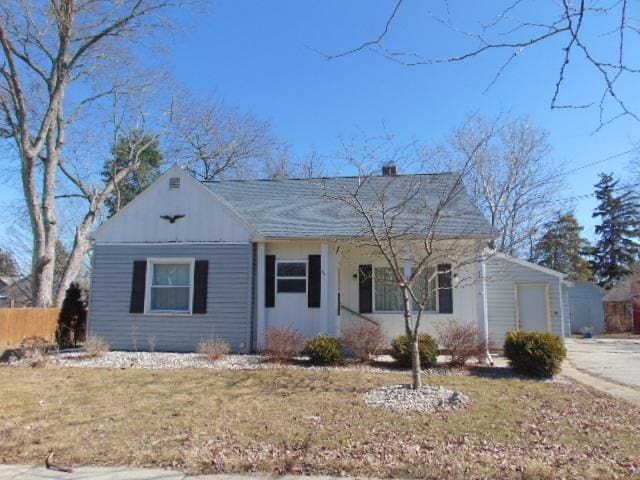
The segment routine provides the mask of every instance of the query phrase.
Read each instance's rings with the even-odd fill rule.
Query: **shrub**
[[[228,342],[223,339],[218,337],[202,341],[198,345],[198,353],[204,356],[210,360],[217,360],[227,355],[230,351],[230,346]]]
[[[481,339],[479,326],[469,323],[463,323],[453,320],[446,324],[438,327],[438,340],[441,347],[448,352],[451,357],[450,364],[454,366],[464,366],[469,359],[473,357],[480,359],[486,352],[485,342]]]
[[[56,340],[59,348],[62,349],[76,346],[76,342],[85,340],[86,335],[87,307],[86,292],[75,282],[70,285],[65,294],[65,298],[63,302],[58,321],[58,326],[56,332]]]
[[[429,334],[419,334],[419,343],[420,363],[422,368],[430,368],[435,366],[437,362],[438,346],[435,340]],[[401,335],[392,340],[391,345],[391,355],[401,367],[412,367],[412,348],[407,335]]]
[[[19,358],[29,363],[30,366],[35,367],[41,367],[46,365],[49,361],[49,352],[53,346],[49,342],[42,337],[38,336],[33,336],[31,337],[27,337],[23,339],[17,351]]]
[[[560,338],[549,333],[533,332],[507,332],[504,348],[504,352],[512,368],[517,372],[524,375],[539,377],[550,377],[559,372],[562,362],[566,356],[566,350]]]
[[[343,329],[341,338],[345,346],[349,348],[356,359],[365,362],[369,361],[374,354],[379,350],[383,348],[387,345],[387,339],[381,327],[375,324],[362,322]]]
[[[96,336],[90,336],[85,340],[84,345],[84,349],[87,356],[92,357],[100,357],[105,355],[110,349],[110,345],[104,338]]]
[[[298,330],[290,327],[274,327],[267,329],[265,335],[265,345],[264,352],[269,359],[278,362],[284,362],[289,361],[300,354],[304,347],[304,341],[303,337]]]
[[[340,340],[325,334],[322,334],[314,338],[307,340],[305,344],[305,350],[309,357],[312,364],[319,365],[343,365],[346,361]]]

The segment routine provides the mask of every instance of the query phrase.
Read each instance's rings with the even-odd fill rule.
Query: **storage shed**
[[[490,336],[495,348],[502,348],[506,332],[516,330],[549,332],[564,338],[569,333],[568,315],[564,314],[568,306],[567,288],[571,283],[564,280],[564,274],[533,263],[499,253],[493,253],[487,260],[486,265],[488,316]]]

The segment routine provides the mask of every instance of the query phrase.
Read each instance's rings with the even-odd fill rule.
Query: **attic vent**
[[[180,187],[180,178],[178,177],[171,177],[169,180],[169,188],[172,189],[179,189]]]

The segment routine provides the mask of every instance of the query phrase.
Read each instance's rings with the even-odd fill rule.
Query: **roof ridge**
[[[276,182],[299,181],[324,180],[346,179],[369,178],[398,178],[405,177],[428,176],[444,176],[459,173],[455,171],[445,171],[447,172],[421,173],[417,173],[399,174],[394,176],[376,175],[369,176],[365,175],[330,176],[302,178],[303,177],[285,178],[264,178],[242,179],[207,180],[199,180],[200,182],[205,184],[235,182]]]

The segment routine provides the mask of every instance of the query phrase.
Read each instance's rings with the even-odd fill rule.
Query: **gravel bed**
[[[267,367],[260,355],[228,355],[214,362],[199,354],[193,353],[138,352],[129,352],[119,351],[107,352],[104,356],[96,357],[87,357],[85,352],[77,352],[53,354],[51,363],[58,366],[67,367],[86,367],[125,368],[138,368],[154,370],[169,369],[202,368],[215,369],[250,370]]]
[[[291,364],[278,364],[270,362],[262,355],[256,354],[231,354],[214,361],[196,353],[137,352],[119,351],[111,351],[99,357],[89,357],[81,350],[68,350],[50,354],[44,358],[42,363],[61,367],[82,368],[96,367],[101,368],[138,368],[154,370],[198,368],[224,370],[251,370],[281,368],[320,370],[358,371],[380,373],[390,373],[407,372],[408,370],[397,367],[390,356],[386,355],[377,356],[375,363],[371,364],[350,363],[345,366],[314,366],[307,363],[306,357],[301,357]],[[442,367],[422,371],[426,374],[445,375],[469,375],[469,370]],[[8,362],[12,366],[29,366],[32,362],[31,358],[23,358]]]
[[[470,404],[470,398],[458,391],[436,386],[424,386],[418,390],[413,390],[410,385],[404,384],[402,385],[388,385],[370,391],[365,394],[364,399],[367,404],[374,407],[386,408],[398,413],[429,413],[454,410],[464,408]]]

